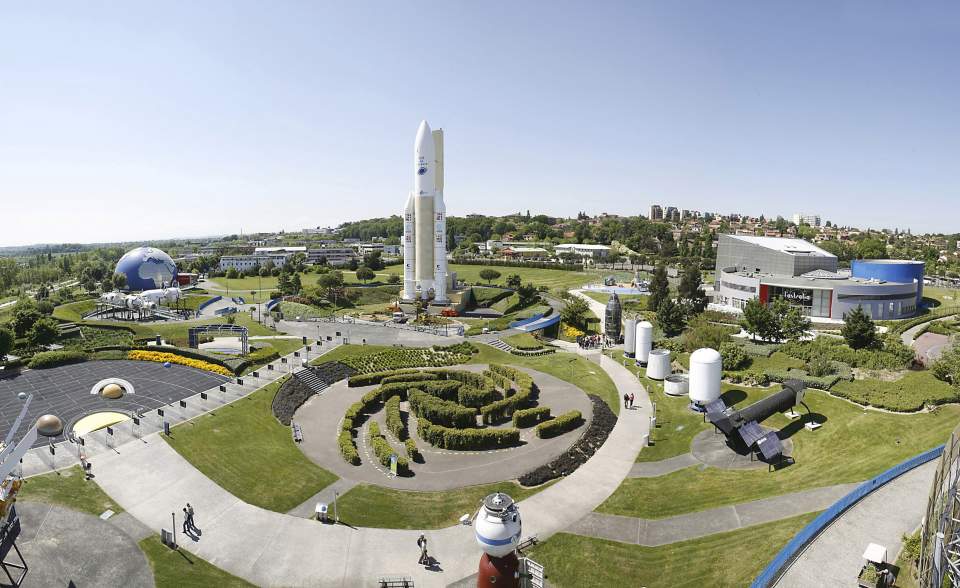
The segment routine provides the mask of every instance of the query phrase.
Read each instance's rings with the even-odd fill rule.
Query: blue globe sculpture
[[[123,274],[127,277],[127,289],[134,291],[140,291],[168,287],[176,285],[177,269],[171,257],[161,250],[150,247],[139,247],[128,252],[122,256],[116,267],[115,272]]]

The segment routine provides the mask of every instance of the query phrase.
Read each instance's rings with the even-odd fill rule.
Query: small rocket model
[[[443,196],[443,129],[432,131],[427,121],[421,121],[417,133],[414,148],[414,187],[407,200],[404,212],[403,256],[404,260],[404,273],[403,300],[432,299],[437,303],[445,304],[449,302],[446,291],[447,262],[446,257],[446,214]]]

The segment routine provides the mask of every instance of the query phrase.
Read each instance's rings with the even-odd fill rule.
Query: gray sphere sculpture
[[[48,437],[55,437],[62,434],[64,426],[62,420],[55,415],[47,414],[42,416],[38,419],[36,424],[38,433],[43,436]]]

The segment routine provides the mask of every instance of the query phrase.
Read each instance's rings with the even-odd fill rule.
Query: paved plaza
[[[217,386],[230,379],[210,372],[176,364],[167,367],[154,362],[122,360],[87,362],[39,370],[26,370],[17,376],[0,379],[0,430],[9,431],[22,408],[24,402],[17,397],[21,391],[33,395],[28,414],[16,432],[19,439],[42,414],[54,414],[62,419],[65,426],[63,435],[53,441],[63,441],[74,423],[85,415],[102,411],[112,411],[133,414],[157,409]],[[112,400],[91,393],[92,387],[105,378],[122,378],[134,386],[134,393]],[[34,446],[41,446],[47,443],[47,438],[39,438]]]

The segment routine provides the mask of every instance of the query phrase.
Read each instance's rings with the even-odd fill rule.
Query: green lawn
[[[519,333],[503,338],[502,340],[512,346],[521,349],[539,349],[543,348],[543,344],[535,337],[529,333]]]
[[[482,499],[493,492],[504,492],[517,501],[526,498],[551,485],[547,484],[536,488],[524,488],[514,482],[507,481],[493,484],[466,487],[448,491],[432,492],[412,492],[365,484],[359,485],[351,489],[338,499],[338,510],[341,521],[357,526],[405,529],[437,529],[455,525],[463,514],[473,514],[477,510]]]
[[[507,279],[510,275],[519,274],[524,283],[531,283],[537,286],[545,286],[549,289],[559,288],[566,290],[597,282],[603,274],[599,272],[587,272],[519,267],[469,265],[451,264],[447,267],[449,272],[456,272],[458,279],[473,284],[487,285],[487,281],[480,278],[479,272],[489,267],[501,273],[501,278],[492,281],[493,285],[505,285]],[[403,265],[396,265],[385,268],[384,273],[402,275]]]
[[[96,309],[96,299],[87,299],[60,305],[55,308],[53,312],[54,317],[65,321],[74,322],[82,320],[83,315]]]
[[[293,442],[290,429],[279,423],[272,414],[271,403],[282,380],[270,384],[248,396],[189,422],[173,427],[172,436],[164,439],[179,453],[213,481],[245,502],[279,512],[288,512],[337,479],[335,475],[321,468],[305,457]]]
[[[869,411],[820,391],[808,389],[805,400],[815,418],[825,424],[814,433],[803,429],[799,421],[791,421],[778,414],[764,421],[765,426],[791,431],[796,463],[774,472],[764,469],[741,471],[693,467],[655,478],[625,480],[613,495],[597,509],[602,512],[649,518],[662,518],[690,512],[818,487],[866,480],[906,459],[944,442],[960,417],[960,406],[950,405],[941,407],[934,413],[902,415]],[[800,406],[799,413],[807,412]]]
[[[109,509],[118,514],[124,510],[117,504],[92,480],[86,480],[82,471],[78,465],[60,471],[27,478],[24,482],[17,499],[55,504],[97,516]]]
[[[595,587],[626,586],[654,588],[703,587],[746,587],[783,546],[801,529],[815,517],[814,513],[659,547],[648,547],[563,533],[555,535],[533,549],[529,557],[544,565],[550,584],[559,587]]]
[[[184,550],[174,550],[162,544],[158,536],[151,536],[139,542],[139,547],[147,557],[154,575],[154,580],[157,588],[205,588],[209,587],[230,588],[252,587],[253,585],[216,567],[195,555]]]

